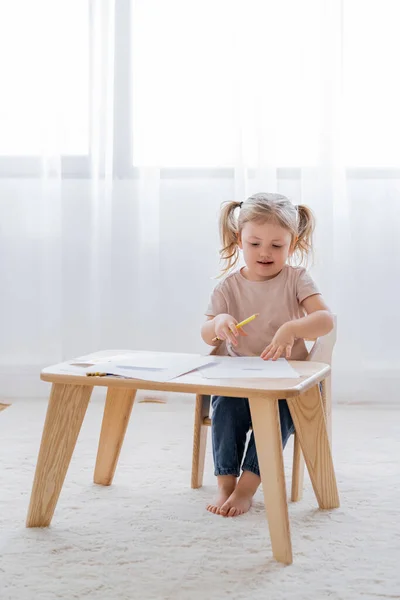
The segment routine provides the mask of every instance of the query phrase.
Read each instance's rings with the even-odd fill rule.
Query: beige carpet
[[[25,530],[24,523],[46,406],[44,402],[14,402],[12,410],[3,412],[0,422],[0,600],[27,600],[84,599],[113,600],[180,599],[295,600],[400,598],[400,410],[342,407],[334,412],[335,447],[334,453],[342,505],[337,511],[319,512],[307,477],[304,501],[289,506],[295,564],[289,567],[280,566],[272,558],[261,495],[257,495],[255,505],[249,514],[235,519],[226,519],[206,513],[204,506],[214,492],[211,455],[207,456],[205,487],[196,491],[189,489],[193,404],[183,397],[163,405],[142,403],[135,406],[113,487],[105,488],[91,484],[103,404],[95,400],[90,406],[51,528]],[[285,459],[289,466],[290,448]]]

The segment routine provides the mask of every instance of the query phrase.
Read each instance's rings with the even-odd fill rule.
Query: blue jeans
[[[248,398],[213,396],[212,401],[212,439],[215,475],[230,475],[239,476],[241,466],[243,471],[250,471],[260,476],[259,467],[254,437],[254,433],[252,431],[244,460],[242,465],[247,433],[251,427],[251,417]],[[286,400],[279,400],[279,410],[283,448],[294,431],[294,426]]]

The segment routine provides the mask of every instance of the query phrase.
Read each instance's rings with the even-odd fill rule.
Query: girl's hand
[[[237,346],[238,342],[236,338],[240,335],[243,336],[248,336],[245,332],[237,328],[236,326],[238,322],[235,318],[228,314],[221,314],[216,316],[214,320],[215,334],[220,340],[225,340],[235,346]]]
[[[293,328],[290,322],[285,323],[279,328],[270,344],[265,348],[260,357],[265,360],[272,359],[274,361],[283,355],[286,359],[290,358],[292,349],[295,339]]]

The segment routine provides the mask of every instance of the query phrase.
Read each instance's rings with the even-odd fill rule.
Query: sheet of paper
[[[103,356],[90,358],[90,355],[83,356],[75,359],[68,364],[75,366],[89,366],[98,364],[102,364],[106,362],[116,361],[128,359],[129,360],[137,354],[145,354],[138,352],[130,352],[132,353],[127,353],[112,355],[105,357]]]
[[[138,353],[130,357],[98,363],[84,371],[87,373],[106,373],[110,375],[116,375],[121,377],[161,382],[168,381],[205,365],[211,362],[211,358],[198,355],[177,355],[142,353]]]
[[[212,364],[205,367],[199,370],[203,377],[209,379],[232,378],[242,378],[246,379],[255,378],[297,378],[301,376],[296,372],[286,359],[281,358],[276,361],[265,361],[258,357],[221,357]]]

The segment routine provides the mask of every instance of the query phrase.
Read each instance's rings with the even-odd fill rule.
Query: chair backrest
[[[332,356],[337,337],[337,318],[334,314],[334,326],[331,332],[326,335],[321,337],[316,340],[309,353],[307,359],[308,361],[322,362],[331,365],[332,361]]]
[[[332,361],[332,356],[337,336],[337,318],[334,314],[334,327],[330,333],[317,339],[314,344],[309,353],[307,360],[311,361],[320,362],[331,365]],[[322,383],[321,396],[326,418],[327,429],[330,442],[332,441],[332,379],[330,374]]]

